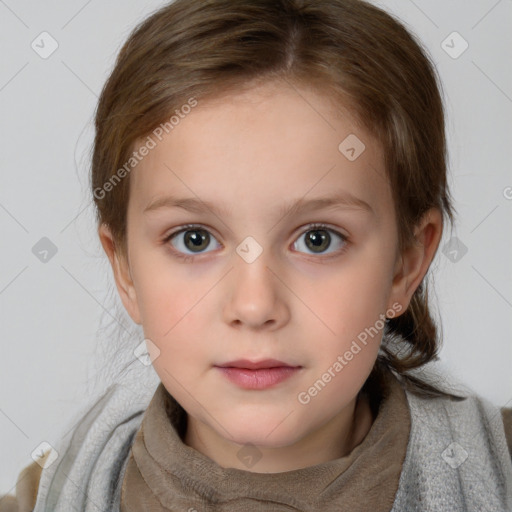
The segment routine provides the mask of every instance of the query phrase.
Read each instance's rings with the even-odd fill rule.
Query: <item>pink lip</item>
[[[298,371],[301,367],[282,366],[278,367],[256,369],[252,369],[233,367],[217,367],[231,382],[242,388],[257,390],[265,389],[278,384],[289,378]]]
[[[267,359],[259,361],[254,362],[246,359],[241,359],[215,366],[227,368],[226,367],[247,369],[254,370],[269,368],[286,367],[292,367],[292,366],[282,361],[274,359]]]

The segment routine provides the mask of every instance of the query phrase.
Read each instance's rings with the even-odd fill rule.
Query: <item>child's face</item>
[[[224,445],[252,443],[262,449],[311,442],[319,432],[341,432],[353,413],[356,396],[371,371],[381,342],[383,319],[403,312],[428,265],[413,259],[403,273],[397,250],[398,241],[391,192],[384,170],[383,155],[376,141],[352,122],[348,115],[335,116],[325,98],[311,91],[283,86],[262,97],[256,91],[210,103],[201,101],[164,139],[157,144],[132,172],[127,230],[129,270],[115,275],[122,300],[134,321],[143,325],[144,333],[161,352],[152,364],[164,385],[189,414],[189,423],[201,433],[200,438]],[[300,368],[283,381],[265,389],[246,389],[231,381],[215,366],[239,359],[253,360],[276,359]],[[147,210],[149,205],[170,195],[213,205],[217,210],[194,211],[174,206]],[[286,207],[298,200],[308,201],[337,196],[337,203],[326,208],[317,207],[288,215]],[[347,141],[344,155],[337,147],[352,133],[365,144],[365,150],[356,158],[361,147]],[[187,224],[200,225],[185,232],[164,243],[164,239]],[[320,232],[307,226],[314,222],[327,225]],[[193,256],[186,262],[178,254]]]

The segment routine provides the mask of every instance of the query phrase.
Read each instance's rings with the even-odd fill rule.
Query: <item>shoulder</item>
[[[507,408],[503,407],[501,410],[501,414],[505,431],[505,435],[510,454],[512,459],[512,408]]]
[[[42,468],[40,464],[35,461],[22,469],[17,479],[16,488],[16,496],[10,495],[0,496],[0,512],[25,512],[32,511],[35,505]],[[51,451],[47,451],[38,461],[43,464]]]
[[[416,420],[420,425],[427,426],[427,430],[432,431],[439,435],[446,426],[453,434],[453,429],[457,430],[457,435],[468,435],[469,431],[476,435],[487,436],[488,442],[496,443],[500,451],[507,455],[503,460],[506,465],[506,459],[512,463],[512,408],[494,405],[490,401],[475,393],[461,394],[457,393],[454,398],[446,396],[429,397],[415,392],[406,391],[410,409]]]

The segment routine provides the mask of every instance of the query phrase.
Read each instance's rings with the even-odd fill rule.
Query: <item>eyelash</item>
[[[300,233],[299,238],[309,231],[320,230],[328,231],[334,233],[339,236],[343,243],[344,244],[342,248],[327,256],[316,257],[315,260],[324,260],[339,256],[344,253],[350,241],[348,237],[324,224],[318,223],[314,223],[307,226],[305,230]],[[200,229],[207,231],[211,234],[209,230],[202,225],[194,224],[188,224],[181,227],[177,230],[171,233],[164,238],[163,243],[168,245],[172,238],[179,234],[189,230]],[[205,253],[199,253],[196,255],[191,255],[185,254],[173,248],[170,248],[173,254],[185,262],[191,262],[198,256]],[[314,256],[312,253],[308,256]]]

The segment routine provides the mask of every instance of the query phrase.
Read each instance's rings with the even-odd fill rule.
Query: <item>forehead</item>
[[[181,116],[178,124],[158,137],[150,133],[155,145],[131,172],[130,205],[140,212],[151,202],[165,193],[227,203],[234,208],[263,214],[262,208],[282,203],[284,199],[323,195],[332,192],[345,191],[371,204],[378,213],[383,214],[388,209],[391,196],[385,173],[381,144],[360,126],[350,109],[333,103],[331,99],[315,90],[282,83],[259,86],[238,94],[228,94],[207,100],[199,100],[189,113]]]

